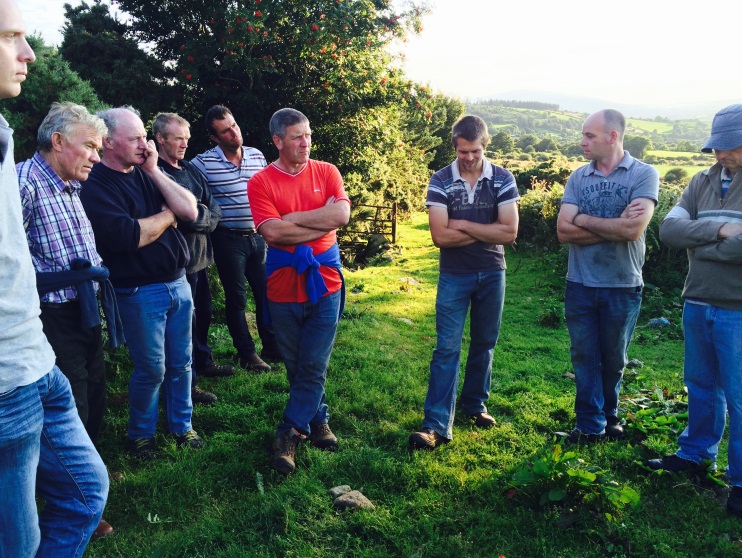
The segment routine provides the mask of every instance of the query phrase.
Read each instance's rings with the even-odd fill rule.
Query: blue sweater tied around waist
[[[105,315],[109,339],[108,344],[109,348],[114,348],[125,343],[123,330],[113,287],[109,280],[109,270],[103,266],[93,266],[89,260],[82,258],[76,258],[71,261],[69,270],[54,272],[36,273],[38,296],[74,285],[78,293],[78,301],[80,305],[82,327],[87,328],[95,327],[101,323],[93,281],[99,282],[101,293],[101,304]]]
[[[345,285],[342,273],[342,267],[339,248],[336,242],[332,247],[315,257],[312,247],[305,245],[297,245],[293,253],[272,246],[268,247],[266,262],[266,273],[268,278],[279,269],[286,267],[293,267],[299,275],[306,273],[306,289],[309,300],[313,304],[319,301],[328,291],[325,281],[320,272],[320,265],[337,269],[343,282],[338,320],[342,316],[345,300]],[[271,323],[267,304],[265,304],[267,325]]]

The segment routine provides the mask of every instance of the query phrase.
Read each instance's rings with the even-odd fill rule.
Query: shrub
[[[668,170],[664,177],[664,182],[670,184],[668,183],[679,184],[685,184],[688,179],[688,173],[686,169],[680,168],[673,168]]]
[[[519,240],[530,245],[551,251],[559,247],[556,228],[561,199],[564,193],[564,186],[558,183],[550,184],[546,181],[533,178],[530,189],[521,197],[520,209]]]
[[[662,221],[679,199],[683,191],[683,186],[675,184],[664,184],[660,190],[658,203],[646,232],[646,261],[643,269],[644,281],[651,287],[660,287],[662,291],[675,300],[680,294],[688,268],[686,250],[677,250],[669,248],[659,240],[659,229]]]

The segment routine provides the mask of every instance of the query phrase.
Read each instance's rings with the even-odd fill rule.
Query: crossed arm
[[[283,215],[281,219],[272,219],[260,224],[259,231],[269,244],[296,245],[311,242],[348,223],[350,215],[350,205],[346,199],[337,201],[333,195],[326,202],[324,206],[313,210],[293,212]]]
[[[152,243],[158,239],[166,229],[172,226],[177,226],[177,219],[190,222],[194,221],[198,216],[198,209],[195,197],[186,189],[168,177],[157,165],[157,153],[154,143],[151,139],[148,143],[148,153],[147,158],[141,166],[141,170],[150,178],[165,200],[162,211],[149,217],[138,220],[140,228],[139,248]]]
[[[578,206],[573,204],[562,204],[558,217],[557,226],[557,233],[560,242],[581,245],[589,245],[604,242],[630,242],[639,239],[651,220],[655,207],[655,202],[648,198],[638,198],[629,204],[618,218],[609,218],[595,217],[579,212]]]
[[[513,202],[498,207],[498,220],[490,224],[482,224],[460,219],[449,219],[447,208],[438,206],[429,206],[429,225],[432,239],[436,247],[454,248],[466,246],[479,241],[488,244],[513,244],[516,239],[519,219],[517,203]]]

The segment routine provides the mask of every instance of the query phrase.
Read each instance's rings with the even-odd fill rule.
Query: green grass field
[[[664,164],[656,164],[652,166],[654,166],[660,174],[660,177],[664,177],[667,172],[671,169],[676,168],[681,168],[688,173],[688,181],[697,173],[710,167],[712,165],[690,165]]]
[[[673,123],[660,122],[636,119],[632,118],[627,118],[626,121],[629,131],[632,127],[647,132],[656,132],[661,134],[673,130]]]
[[[682,351],[678,308],[667,306],[672,325],[664,330],[646,327],[652,312],[642,315],[628,356],[645,364],[626,375],[622,408],[629,432],[629,440],[578,449],[574,456],[556,465],[552,432],[573,427],[574,382],[562,375],[570,371],[569,340],[563,319],[563,258],[549,254],[508,250],[508,286],[500,340],[495,352],[489,409],[499,423],[491,430],[479,431],[457,415],[453,442],[432,452],[410,453],[406,439],[421,424],[430,357],[435,344],[434,302],[437,276],[437,251],[430,241],[425,214],[399,226],[399,241],[391,263],[346,273],[348,300],[326,381],[332,428],[341,440],[336,454],[300,447],[297,472],[287,479],[270,469],[268,449],[288,395],[283,367],[262,375],[239,371],[233,378],[203,379],[199,384],[221,398],[213,407],[196,407],[192,423],[208,442],[202,451],[179,451],[165,433],[157,435],[163,458],[145,465],[121,452],[127,421],[126,391],[130,368],[124,351],[109,356],[109,409],[101,453],[111,472],[122,473],[112,484],[105,518],[117,529],[114,536],[91,543],[86,557],[441,557],[632,557],[739,556],[742,524],[724,511],[724,489],[707,479],[651,473],[640,463],[674,449],[677,433],[682,427]],[[338,514],[326,490],[342,483],[364,492],[376,509]],[[223,363],[233,357],[225,325],[216,323],[212,332],[212,348]],[[546,469],[546,478],[517,486],[513,479]],[[638,503],[612,504],[606,495],[638,496]],[[662,312],[662,304],[655,299],[644,306]],[[724,444],[719,465],[727,464]]]

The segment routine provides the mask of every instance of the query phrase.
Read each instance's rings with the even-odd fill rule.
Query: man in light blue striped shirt
[[[225,294],[225,309],[227,324],[242,367],[257,372],[268,372],[271,368],[263,359],[275,361],[280,360],[275,338],[272,331],[264,322],[264,306],[266,283],[265,261],[267,248],[264,240],[255,229],[248,197],[248,184],[251,177],[268,164],[260,150],[244,146],[241,131],[230,110],[221,104],[210,108],[205,118],[206,128],[215,147],[196,157],[192,162],[205,176],[212,194],[222,211],[222,217],[217,227],[211,234],[215,261]],[[255,302],[257,327],[262,343],[262,351],[259,357],[248,326],[245,314],[247,296],[245,286],[245,279],[250,286]]]

